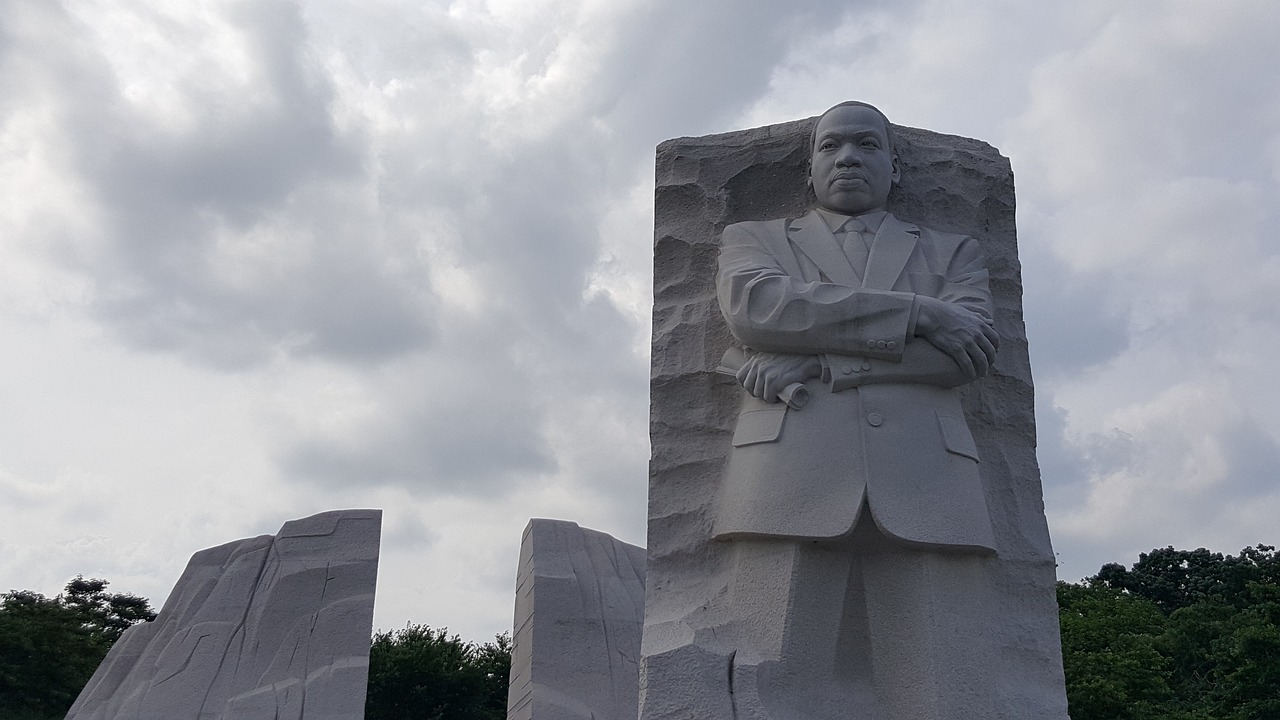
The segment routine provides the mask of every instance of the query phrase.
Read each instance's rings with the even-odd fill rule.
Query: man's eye
[[[820,149],[827,150],[835,149],[837,147],[836,143],[828,141],[829,142],[824,142],[820,145]]]
[[[866,148],[879,148],[879,143],[874,140],[864,140],[861,145]]]

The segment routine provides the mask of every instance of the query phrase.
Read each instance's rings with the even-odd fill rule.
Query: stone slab
[[[568,521],[532,519],[524,532],[518,573],[508,711],[508,720],[634,720],[637,713],[637,678],[644,597],[645,550]]]
[[[381,510],[345,510],[328,512],[285,523],[279,533],[235,541],[194,554],[155,621],[132,626],[113,647],[67,714],[68,720],[352,720],[363,719],[381,524]]]
[[[656,164],[654,295],[651,382],[651,439],[648,584],[640,677],[642,720],[728,720],[733,717],[729,681],[733,650],[717,641],[728,620],[722,612],[730,585],[728,544],[711,540],[713,512],[743,391],[733,379],[715,373],[722,354],[733,342],[717,307],[714,282],[720,233],[727,224],[801,215],[807,208],[808,135],[816,118],[748,130],[668,141],[658,146]],[[965,414],[979,449],[985,498],[992,518],[997,556],[982,580],[988,590],[986,647],[980,652],[993,685],[984,693],[982,713],[959,711],[954,718],[1067,720],[1055,595],[1055,562],[1046,524],[1035,447],[1033,385],[1022,312],[1012,173],[1008,160],[984,142],[911,128],[893,126],[904,178],[889,198],[888,209],[899,218],[935,229],[975,236],[986,256],[1002,342],[995,367],[983,380],[962,389]]]

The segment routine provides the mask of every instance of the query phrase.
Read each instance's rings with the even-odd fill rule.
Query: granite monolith
[[[849,715],[911,720],[973,718],[1000,720],[1067,718],[1055,598],[1055,564],[1045,519],[1035,447],[1033,387],[1022,315],[1012,173],[1007,159],[980,141],[892,125],[896,183],[884,207],[826,207],[850,216],[887,209],[851,235],[871,248],[860,269],[831,217],[825,218],[823,248],[790,234],[794,226],[817,228],[807,185],[811,155],[819,166],[811,119],[743,131],[667,141],[657,151],[647,594],[640,674],[641,720],[822,719]],[[999,333],[995,364],[976,382],[949,379],[955,369],[905,372],[905,345],[919,340],[928,329],[916,323],[911,293],[962,305]],[[784,410],[766,403],[785,382],[744,401],[743,383],[725,373],[726,350],[742,346],[749,331],[757,349],[816,355],[822,360],[778,376],[806,383],[809,404]],[[791,289],[857,305],[870,327],[898,329],[864,337],[855,320],[840,326],[822,309],[810,314],[786,292],[748,298],[743,289],[782,282],[799,283]],[[795,432],[825,441],[831,453],[862,464],[848,471],[853,489],[811,481],[832,469],[821,448],[796,452]],[[820,686],[776,658],[776,654],[830,652]],[[780,484],[805,488],[801,495],[765,504],[750,488]],[[888,227],[905,239],[896,270],[880,278],[894,249],[879,244]],[[752,638],[777,638],[774,658],[741,657]],[[812,597],[798,603],[793,579],[803,570],[831,588],[801,588]],[[809,641],[826,639],[831,592],[841,597],[828,649]],[[958,492],[953,513],[928,479],[934,475]],[[824,322],[832,328],[819,341],[784,333]],[[903,444],[894,456],[871,434],[895,434]],[[940,578],[957,593],[928,596],[929,577]],[[867,344],[838,353],[825,346],[833,337]],[[847,189],[866,182],[836,169],[833,182]],[[826,417],[849,423],[848,441],[818,419]],[[736,223],[733,253],[721,255],[722,233]],[[765,687],[778,688],[776,709],[763,700]],[[895,467],[901,467],[911,492],[895,486]],[[974,262],[975,247],[984,258],[990,282]],[[860,284],[868,292],[852,300],[843,292]],[[723,312],[741,313],[732,333]],[[843,553],[859,553],[852,575]],[[993,352],[970,352],[976,364]],[[931,432],[938,450],[920,440]]]
[[[532,519],[524,531],[518,573],[508,711],[508,720],[634,720],[637,713],[637,677],[644,596],[645,550],[566,520]]]
[[[113,647],[66,716],[70,720],[350,720],[363,718],[381,523],[381,510],[340,510],[286,522],[278,533],[235,541],[195,553],[155,620],[130,627]]]

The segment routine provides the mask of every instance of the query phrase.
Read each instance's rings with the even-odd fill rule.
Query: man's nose
[[[850,142],[841,146],[836,157],[836,164],[842,166],[861,165],[861,158],[856,149]]]

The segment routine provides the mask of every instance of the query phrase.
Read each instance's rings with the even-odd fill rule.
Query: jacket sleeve
[[[748,347],[773,352],[808,354],[834,353],[895,361],[901,360],[911,324],[914,293],[867,290],[826,282],[805,280],[787,274],[776,253],[790,251],[784,229],[775,233],[769,223],[741,223],[724,228],[717,277],[717,291],[720,308],[734,337]]]
[[[921,338],[911,338],[898,361],[892,362],[871,358],[827,356],[824,360],[824,374],[828,376],[834,390],[879,383],[919,383],[953,388],[980,379],[966,372],[946,353]],[[960,239],[947,264],[946,271],[934,288],[933,296],[942,301],[960,305],[991,323],[994,317],[993,303],[989,287],[989,273],[977,242],[973,238],[965,237]]]
[[[896,362],[851,356],[838,356],[828,355],[823,358],[824,381],[829,382],[833,391],[874,384],[891,383],[916,383],[947,387],[954,387],[976,381],[978,377],[966,373],[950,356],[927,342],[918,339],[908,344],[900,361]]]
[[[721,310],[735,338],[748,347],[772,352],[821,355],[824,381],[830,383],[833,391],[875,383],[919,383],[947,387],[962,385],[978,379],[964,372],[948,355],[921,338],[913,337],[915,293],[867,290],[827,282],[803,280],[788,273],[777,254],[791,251],[782,223],[743,223],[726,227],[723,235],[716,286]],[[910,273],[913,290],[963,307],[989,321],[994,315],[985,260],[975,239],[957,236],[936,237],[932,251],[944,254],[934,262],[940,273]]]

